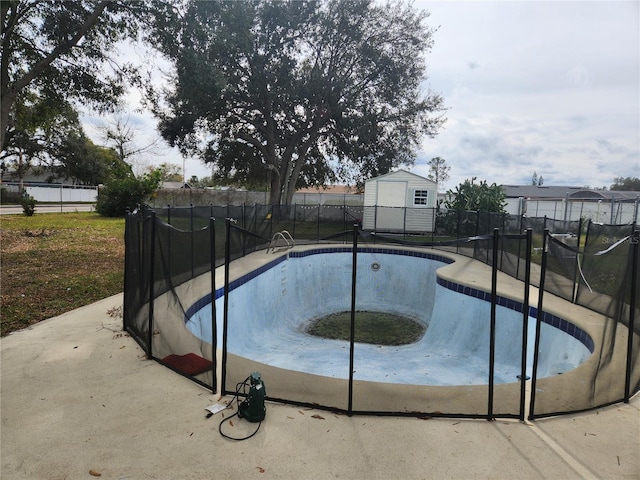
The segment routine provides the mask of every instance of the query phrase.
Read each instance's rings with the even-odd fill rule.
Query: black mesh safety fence
[[[566,412],[582,411],[626,400],[640,389],[640,368],[638,364],[639,339],[634,320],[638,315],[638,292],[637,285],[638,263],[632,259],[637,251],[636,240],[638,233],[634,225],[605,225],[589,223],[583,249],[568,246],[564,240],[549,232],[545,254],[544,304],[547,311],[563,308],[573,310],[572,319],[581,316],[579,324],[552,318],[545,312],[539,332],[541,341],[549,346],[536,349],[538,355],[544,355],[547,349],[566,350],[563,357],[556,362],[537,369],[536,376],[547,374],[546,378],[534,382],[532,416],[543,416]],[[566,372],[565,365],[576,355],[581,355],[585,358],[578,368]],[[558,337],[553,327],[569,334],[563,340],[573,342],[580,348],[567,348]],[[575,302],[568,307],[547,293]],[[566,381],[561,384],[553,381],[553,377],[561,373]],[[572,281],[573,267],[577,270]]]
[[[215,369],[216,358],[213,334],[216,328],[214,313],[210,307],[206,308],[208,294],[210,300],[212,289],[212,237],[209,226],[203,226],[196,230],[181,230],[169,224],[157,221],[155,232],[155,265],[154,306],[152,356],[177,372],[193,379],[214,390],[216,386]]]
[[[314,316],[314,312],[326,307],[326,301],[345,302],[340,308],[349,309],[349,301],[342,291],[330,291],[338,284],[330,281],[332,272],[322,266],[312,272],[290,268],[285,251],[281,247],[268,249],[270,243],[266,237],[260,237],[264,247],[252,255],[242,255],[249,251],[244,247],[256,237],[255,233],[241,228],[229,221],[227,251],[229,263],[229,276],[225,281],[227,295],[222,299],[224,312],[222,393],[233,393],[237,384],[242,382],[250,372],[258,371],[266,381],[268,398],[303,405],[315,405],[346,411],[348,394],[347,384],[348,362],[339,363],[345,352],[343,345],[328,344],[321,346],[304,345],[305,338],[299,334],[300,324]],[[321,355],[335,356],[336,370],[334,376],[314,374],[314,370]],[[273,222],[279,228],[284,228],[287,224],[283,218]]]
[[[234,220],[234,226],[238,227],[270,241],[275,238],[281,238],[280,234],[284,234],[286,238],[293,238],[298,243],[316,243],[324,241],[346,241],[345,232],[349,230],[354,222],[362,223],[363,207],[346,205],[296,205],[258,205],[229,207],[224,216],[216,216],[216,218],[230,218]]]
[[[580,252],[579,248],[582,236],[582,221],[569,221],[544,218],[544,228],[548,230],[550,236],[548,244],[547,274],[545,286],[545,290],[571,302],[575,301],[578,277],[578,256]]]
[[[197,209],[171,209],[171,215],[158,217],[154,211],[143,209],[127,219],[126,229],[127,249],[131,248],[129,241],[142,246],[139,250],[134,246],[127,255],[124,323],[127,329],[146,351],[147,355],[179,373],[211,389],[216,390],[215,315],[211,307],[211,292],[215,290],[212,275],[212,253],[214,249],[215,236],[212,232],[213,219],[209,218],[205,221],[196,215]],[[138,253],[141,259],[140,268],[132,268],[135,263],[132,257]],[[136,286],[137,282],[148,294],[144,297]],[[175,225],[188,228],[181,229]]]
[[[608,225],[480,212],[433,210],[433,231],[367,230],[367,208],[342,205],[268,205],[210,206],[140,209],[126,216],[124,326],[151,357],[214,391],[221,373],[222,393],[229,393],[253,371],[260,371],[267,385],[267,397],[273,400],[355,413],[470,417],[477,418],[509,417],[524,419],[526,404],[530,400],[529,418],[586,410],[625,400],[640,390],[640,315],[638,300],[637,228],[633,225]],[[362,339],[361,312],[398,314],[434,333],[411,342],[385,345]],[[345,337],[319,341],[309,328],[330,312],[354,324]],[[410,274],[385,281],[385,272],[392,266]],[[529,284],[540,287],[537,306],[529,302]],[[464,267],[469,260],[482,263],[470,277]],[[414,310],[397,312],[396,305],[419,304]]]
[[[624,401],[629,403],[629,399],[637,392],[640,391],[640,231],[636,228],[631,239],[632,260],[629,269],[629,285],[630,297],[628,305],[628,315],[622,317],[627,319],[627,327],[631,333],[628,337],[627,358],[627,377],[625,383],[625,396]]]
[[[155,224],[152,217],[145,217],[141,210],[126,214],[125,223],[125,264],[123,314],[123,326],[144,350],[149,353],[150,343],[149,339],[150,307],[152,295],[150,288],[151,283],[152,229]]]
[[[628,302],[630,296],[625,287],[629,282],[631,251],[632,244],[631,240],[635,225],[603,225],[590,222],[587,228],[585,243],[581,262],[578,262],[579,270],[576,303],[603,314],[618,322],[623,321],[623,305]]]
[[[455,299],[464,289],[454,282],[434,283],[435,270],[451,261],[426,244],[404,238],[362,232],[356,222],[350,235],[352,243],[339,247],[305,249],[284,255],[270,248],[250,256],[236,255],[253,233],[242,229],[230,222],[227,245],[230,264],[229,290],[224,319],[223,391],[228,393],[252,371],[260,371],[269,384],[268,397],[276,400],[355,413],[410,415],[440,415],[478,417],[525,417],[521,395],[524,390],[526,359],[522,354],[528,331],[524,307],[516,308],[512,300],[497,294],[497,285],[484,285],[483,289],[465,293],[470,302],[480,302],[481,308],[466,309],[471,318],[463,319],[433,314],[435,293]],[[366,315],[398,317],[398,305],[410,310],[399,317],[426,326],[431,318],[443,318],[434,328],[449,342],[434,351],[428,336],[406,343],[379,344],[367,337],[381,333]],[[330,317],[330,335],[342,327],[342,336],[319,341],[312,329],[321,328],[323,317]],[[493,264],[499,237],[484,235],[463,242],[482,242]],[[388,283],[389,268],[415,270],[421,273]],[[238,278],[249,257],[257,274]],[[474,353],[460,351],[461,335],[472,345]],[[344,322],[354,321],[352,331],[344,330]],[[495,310],[510,310],[510,315],[495,315]],[[448,301],[441,301],[438,308],[447,309]],[[390,242],[402,246],[400,250],[390,248]]]
[[[491,265],[498,263],[503,241],[527,241],[527,234],[503,235],[494,230],[491,235],[479,235],[463,239],[419,242],[382,234],[359,232],[356,257],[353,264],[355,326],[352,397],[351,401],[353,410],[360,413],[439,415],[481,418],[524,418],[524,400],[527,360],[523,354],[530,328],[528,310],[509,298],[503,293],[507,276],[499,279],[495,269],[495,282],[491,281],[491,268],[487,268],[487,282],[473,288],[449,280],[439,279],[435,284],[436,271],[453,261],[437,251],[473,244],[474,254],[486,257]],[[425,335],[414,344],[392,346],[369,345],[364,339],[376,328],[367,322],[367,310],[382,312],[402,304],[402,317],[416,320],[427,325]],[[390,268],[420,273],[397,278],[389,286],[382,280]],[[391,251],[389,243],[412,248],[408,250]],[[526,292],[527,284],[523,282],[520,288]]]

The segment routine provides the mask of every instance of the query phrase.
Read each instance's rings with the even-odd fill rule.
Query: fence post
[[[404,206],[406,207],[400,207],[403,208],[403,239],[406,239],[407,231],[407,223],[406,225],[407,217],[407,213],[408,207]]]
[[[230,236],[231,222],[228,216],[225,221],[225,253],[224,276],[224,289],[223,312],[223,329],[222,350],[221,383],[221,394],[224,395],[228,392],[226,388],[226,376],[227,354],[228,319],[229,301],[229,284],[230,244]]]
[[[317,230],[316,237],[316,243],[320,243],[320,226],[321,210],[321,206],[318,202],[317,209],[317,219],[316,232]]]
[[[457,209],[459,210],[455,210],[456,216],[456,240],[460,240],[460,224],[461,220],[460,218],[461,214],[461,210]],[[459,248],[460,242],[456,242],[456,253],[459,253]]]
[[[493,229],[492,275],[491,284],[491,312],[490,327],[489,370],[488,405],[487,420],[492,422],[493,416],[494,391],[495,349],[496,319],[497,291],[497,267],[499,236],[499,229]]]
[[[356,222],[353,227],[352,277],[351,306],[350,335],[350,350],[349,373],[348,404],[348,416],[352,416],[353,412],[353,373],[354,369],[355,329],[356,292],[357,264],[358,232],[358,226]]]
[[[526,374],[527,366],[528,329],[530,284],[531,260],[532,236],[532,230],[530,227],[526,232],[525,276],[525,280],[523,306],[523,326],[522,339],[521,374],[520,383],[521,381],[520,404],[520,421],[525,421],[526,384],[527,378]]]
[[[124,260],[125,268],[123,282],[123,288],[124,294],[123,303],[122,328],[125,333],[127,330],[127,311],[126,307],[128,302],[126,300],[129,294],[129,289],[130,281],[128,278],[131,273],[131,269],[130,265],[131,259],[131,250],[133,246],[130,238],[132,234],[131,231],[133,221],[131,217],[131,213],[128,206],[125,211],[125,225],[124,244],[125,248],[124,255]],[[136,241],[136,245],[138,245],[139,241]]]
[[[536,313],[536,333],[534,345],[532,369],[530,406],[528,419],[533,420],[534,418],[537,375],[537,371],[539,352],[542,319],[543,297],[546,275],[547,251],[547,245],[549,234],[549,229],[544,228],[543,239],[541,266],[540,280],[538,290],[538,301]]]
[[[294,239],[296,236],[295,232],[296,226],[297,208],[297,203],[293,205],[293,230],[292,235]]]
[[[614,219],[614,212],[615,196],[612,196],[611,201],[610,211],[609,218],[609,224],[611,224],[611,225],[615,224]]]
[[[149,220],[151,223],[150,232],[151,236],[150,247],[149,284],[149,303],[148,314],[149,318],[148,323],[148,338],[147,336],[148,346],[147,353],[148,359],[153,359],[152,347],[154,324],[153,320],[154,310],[154,277],[155,273],[154,269],[155,257],[155,244],[156,218],[155,211],[152,211]]]
[[[374,210],[374,217],[373,230],[376,231],[377,231],[377,220],[378,214],[377,216],[378,210],[378,205],[375,205],[373,206]]]
[[[194,208],[193,204],[190,204],[190,236],[189,234],[190,242],[190,246],[191,268],[191,278],[195,277],[194,276],[194,233],[193,222]]]
[[[578,265],[580,252],[581,236],[582,238],[583,220],[581,216],[578,223],[578,229],[576,245],[576,258],[574,263],[573,280],[572,278],[573,283],[571,303],[576,303],[577,299],[578,281]]]
[[[640,230],[635,230],[630,238],[632,251],[631,282],[630,308],[628,330],[628,340],[626,366],[625,391],[624,402],[629,403],[631,392],[631,376],[633,364],[633,339],[635,332],[635,315],[636,303],[637,281],[638,252],[640,239]]]
[[[216,393],[217,385],[217,336],[216,303],[216,285],[215,281],[216,259],[216,252],[215,243],[216,239],[215,232],[214,218],[212,215],[209,220],[210,238],[210,253],[211,297],[211,317],[212,339],[212,393]]]

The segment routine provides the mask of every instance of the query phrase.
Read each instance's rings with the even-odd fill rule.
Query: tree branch
[[[71,39],[55,47],[52,51],[33,66],[30,71],[14,82],[11,88],[12,92],[16,93],[33,81],[43,70],[59,57],[64,54],[69,52],[86,34],[95,24],[106,8],[113,2],[105,0],[100,2]]]

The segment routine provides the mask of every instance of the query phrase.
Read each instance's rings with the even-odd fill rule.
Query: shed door
[[[405,207],[406,199],[407,183],[398,181],[378,181],[377,201],[376,204],[380,206],[395,207]]]
[[[398,181],[380,181],[378,184],[377,198],[376,225],[376,230],[402,230],[404,226],[405,209],[406,203],[407,183]]]

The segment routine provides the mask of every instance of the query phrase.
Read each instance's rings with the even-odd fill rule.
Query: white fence
[[[556,199],[535,200],[525,199],[509,199],[506,209],[507,213],[515,215],[525,215],[529,217],[545,217],[570,221],[575,221],[584,218],[596,223],[615,225],[622,225],[638,222],[640,196],[633,200],[618,200],[614,198],[606,200],[578,200]]]
[[[97,200],[98,190],[98,186],[84,186],[41,183],[25,183],[24,186],[26,193],[34,198],[37,202],[48,203],[95,203]],[[19,192],[19,185],[12,183],[5,183],[3,182],[1,186],[11,192]]]

